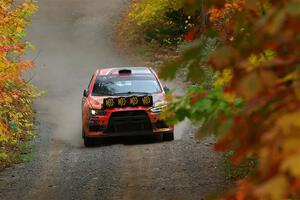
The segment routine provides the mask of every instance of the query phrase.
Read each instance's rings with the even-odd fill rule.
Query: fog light
[[[91,109],[90,112],[90,114],[94,116],[97,115],[106,115],[107,114],[106,111],[98,109]]]

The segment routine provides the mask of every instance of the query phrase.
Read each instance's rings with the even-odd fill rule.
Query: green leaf
[[[171,80],[175,78],[176,74],[176,73],[181,66],[181,64],[177,61],[170,61],[160,68],[159,74],[161,78],[167,80]]]
[[[265,14],[267,10],[271,7],[271,4],[269,2],[265,2],[267,3],[264,3],[260,10],[260,12],[263,16]]]
[[[290,2],[289,4],[288,2],[287,8],[287,12],[292,15],[297,16],[299,16],[300,14],[300,3],[298,2]]]
[[[218,36],[218,31],[214,28],[212,28],[208,30],[206,34],[207,37],[214,38]]]
[[[198,64],[200,63],[193,63],[189,68],[188,78],[194,83],[201,83],[203,81],[205,74],[202,67]]]
[[[181,108],[177,110],[176,111],[175,113],[179,121],[183,121],[186,117],[189,118],[190,117],[190,113],[187,109],[183,108]]]
[[[216,133],[217,136],[220,136],[225,133],[229,131],[231,128],[234,122],[233,119],[229,119],[227,120],[221,124]]]

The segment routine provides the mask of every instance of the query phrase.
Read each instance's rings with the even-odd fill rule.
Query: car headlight
[[[161,113],[163,109],[167,106],[165,103],[156,103],[153,107],[149,109],[152,113]]]
[[[90,109],[90,114],[94,116],[99,115],[106,115],[106,111],[98,109]]]

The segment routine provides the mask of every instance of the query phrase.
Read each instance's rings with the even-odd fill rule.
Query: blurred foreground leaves
[[[233,151],[232,161],[236,166],[254,155],[258,160],[258,166],[252,174],[238,181],[235,186],[223,199],[300,199],[300,173],[299,169],[300,159],[300,59],[300,0],[247,0],[225,1],[208,0],[204,1],[186,0],[185,5],[190,13],[202,7],[210,19],[210,24],[200,23],[196,24],[191,30],[196,38],[177,60],[168,62],[161,70],[161,77],[168,79],[173,79],[177,71],[183,68],[188,71],[186,78],[193,86],[187,89],[186,94],[181,97],[169,97],[171,104],[165,115],[171,122],[176,123],[182,120],[186,117],[197,123],[202,123],[202,134],[208,132],[217,134],[218,140],[214,148],[219,151]],[[213,69],[215,75],[211,76],[205,69]],[[212,80],[208,85],[207,80]],[[228,76],[228,70],[232,75]]]

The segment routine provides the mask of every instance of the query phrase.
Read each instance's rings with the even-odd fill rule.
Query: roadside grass
[[[24,141],[23,143],[22,141],[19,147],[19,151],[20,151],[19,155],[16,156],[16,162],[30,162],[34,159],[35,145],[30,141]]]
[[[12,155],[11,162],[10,164],[5,167],[7,167],[13,164],[27,163],[32,161],[34,159],[35,145],[32,141],[34,139],[32,138],[31,140],[25,141],[20,142],[19,147],[19,152],[17,152]],[[5,179],[1,179],[0,177],[0,188],[4,188],[7,184],[7,182]]]

